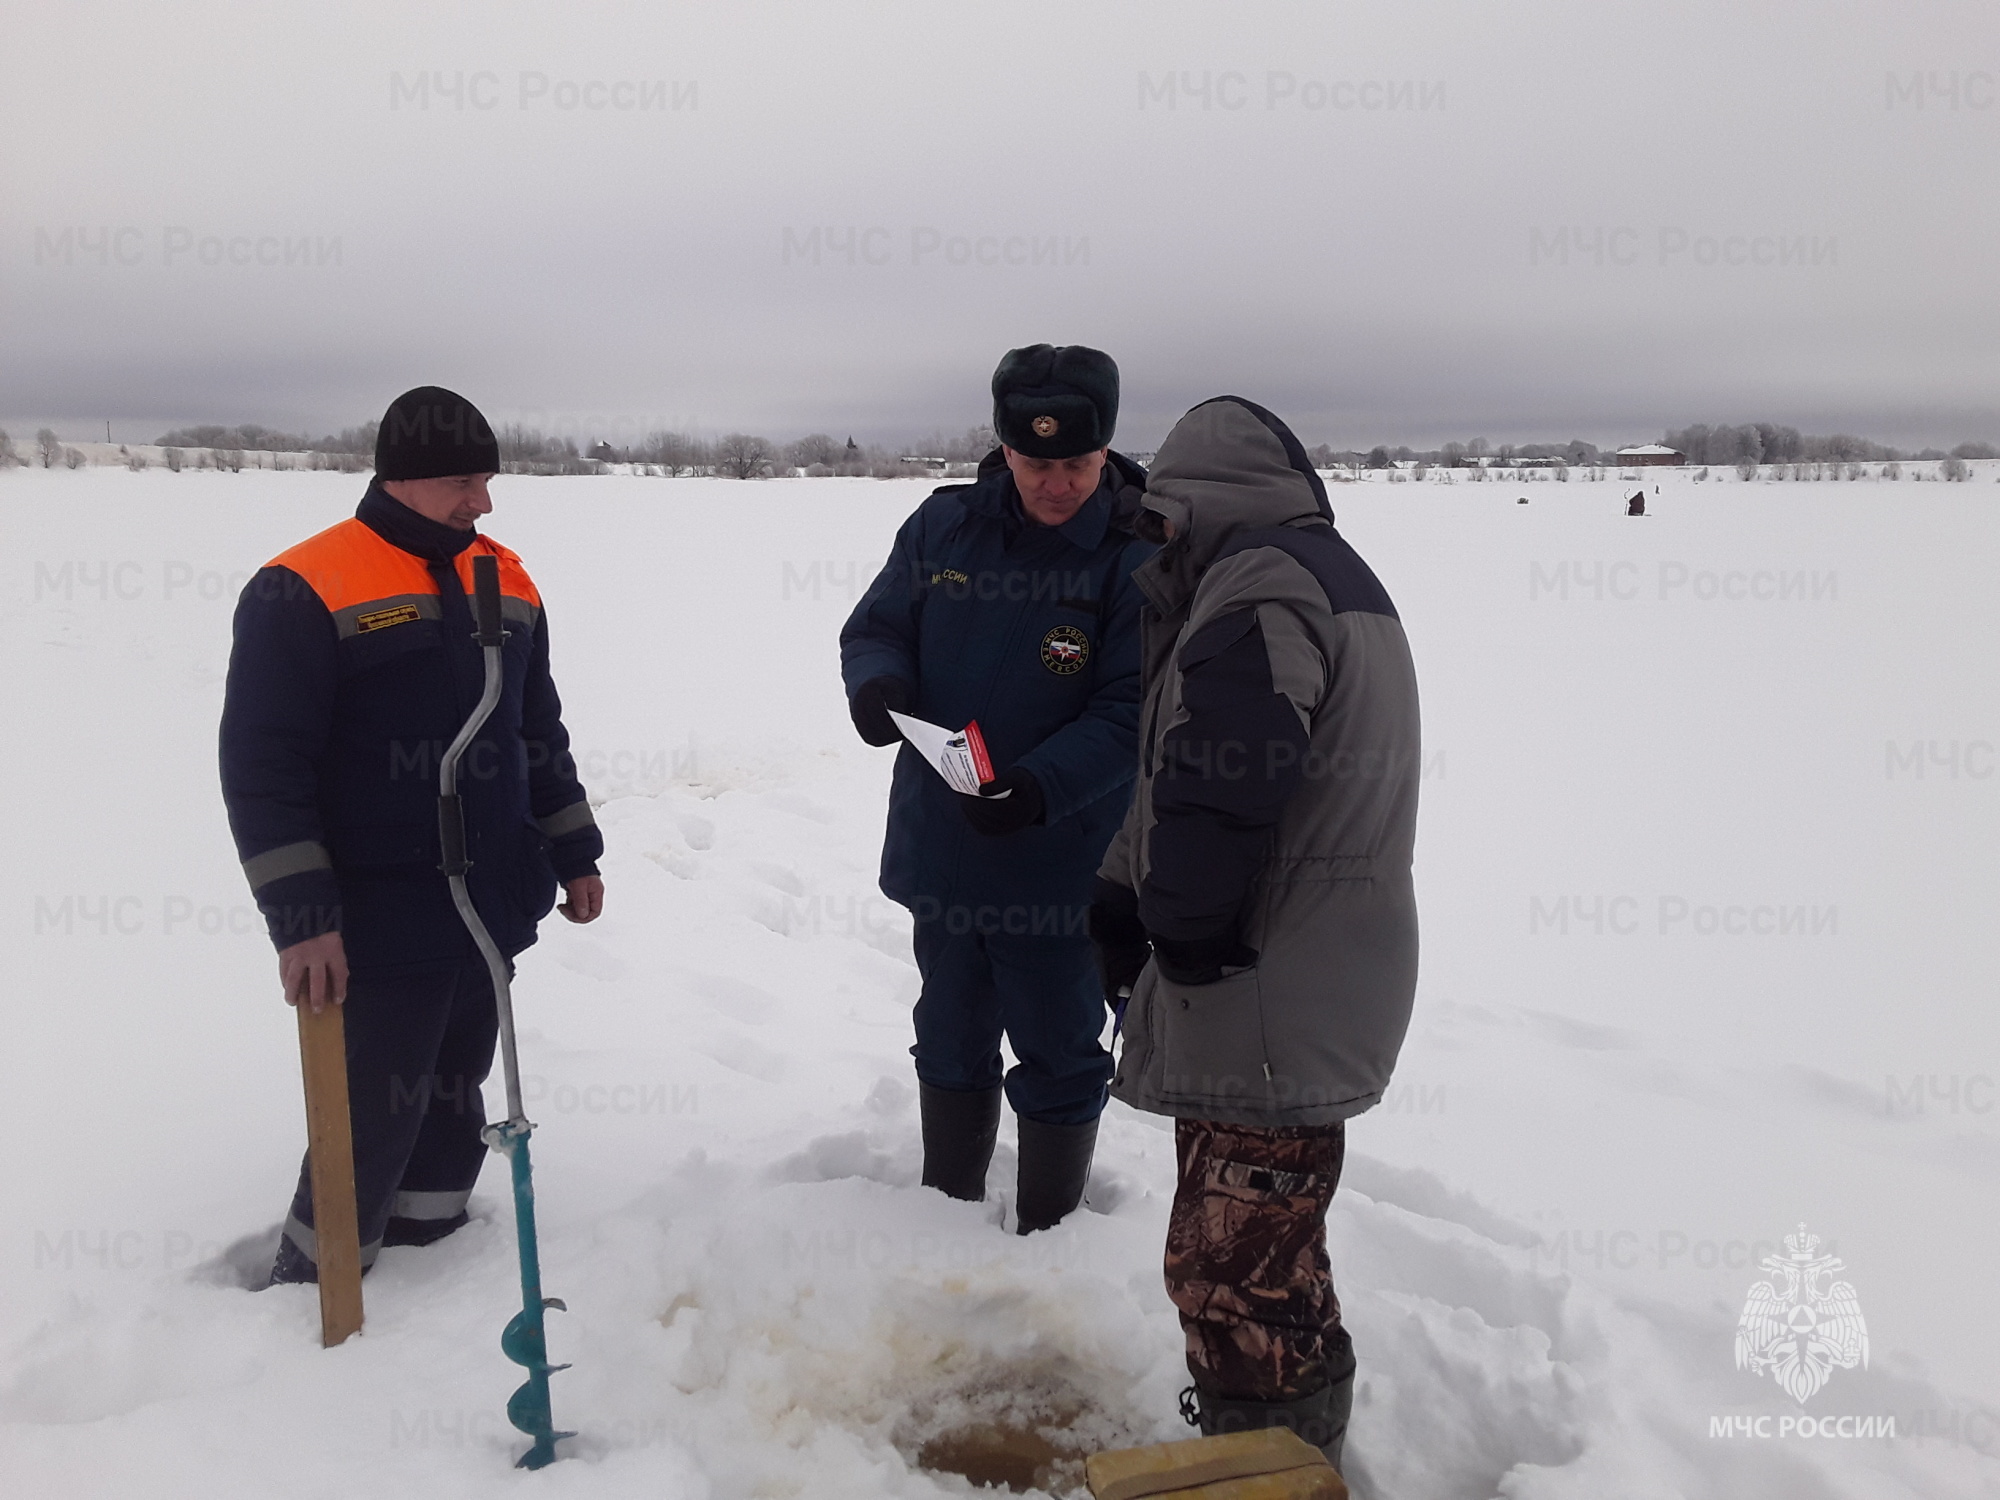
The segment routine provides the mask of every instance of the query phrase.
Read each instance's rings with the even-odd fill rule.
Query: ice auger
[[[459,761],[498,703],[503,687],[503,626],[497,557],[485,553],[472,558],[476,637],[485,661],[482,697],[441,758],[439,782],[439,822],[443,864],[455,906],[488,967],[496,1005],[509,1117],[484,1129],[481,1138],[510,1161],[524,1305],[501,1334],[502,1352],[528,1370],[528,1379],[511,1397],[506,1408],[511,1423],[534,1440],[516,1466],[539,1470],[556,1459],[555,1442],[575,1434],[554,1429],[548,1376],[566,1366],[547,1362],[544,1309],[567,1310],[562,1300],[542,1295],[536,1232],[529,1140],[533,1127],[524,1115],[511,1000],[509,967],[472,902],[465,879],[468,868],[463,812],[456,785]]]

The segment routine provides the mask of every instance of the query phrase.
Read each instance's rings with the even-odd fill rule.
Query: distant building
[[[1621,465],[1632,467],[1655,466],[1680,466],[1686,463],[1686,456],[1679,451],[1659,444],[1643,444],[1618,449],[1616,456]]]

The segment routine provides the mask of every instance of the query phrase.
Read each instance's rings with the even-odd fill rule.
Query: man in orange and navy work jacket
[[[362,1263],[386,1245],[427,1244],[460,1227],[485,1153],[480,1085],[492,1064],[498,1023],[488,972],[454,907],[441,865],[437,819],[438,761],[481,695],[484,667],[471,613],[472,557],[497,556],[507,631],[501,701],[460,762],[472,899],[497,944],[510,958],[530,945],[561,884],[568,919],[587,923],[602,910],[601,840],[567,747],[540,596],[517,556],[474,530],[500,459],[491,428],[470,401],[438,387],[420,387],[395,400],[377,432],[376,476],[354,516],[283,553],[255,575],[239,599],[221,729],[222,787],[239,856],[277,950],[287,1003],[343,1004]],[[271,1276],[275,1283],[316,1280],[310,1177],[303,1169]]]

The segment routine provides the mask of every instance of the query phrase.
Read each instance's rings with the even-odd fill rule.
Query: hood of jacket
[[[1149,466],[1143,507],[1172,526],[1173,538],[1140,572],[1156,602],[1169,609],[1190,593],[1204,571],[1237,532],[1288,525],[1330,525],[1335,518],[1324,485],[1296,436],[1277,416],[1259,405],[1237,396],[1219,396],[1192,408],[1172,429]]]

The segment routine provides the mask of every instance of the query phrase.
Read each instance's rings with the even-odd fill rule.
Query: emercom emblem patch
[[[1090,656],[1090,641],[1082,630],[1071,625],[1057,625],[1043,637],[1040,650],[1041,661],[1046,668],[1057,675],[1073,675],[1084,667]]]
[[[356,616],[356,633],[365,633],[400,624],[418,620],[421,616],[417,605],[407,603]]]

